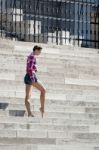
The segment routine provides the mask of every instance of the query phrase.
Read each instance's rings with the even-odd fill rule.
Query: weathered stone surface
[[[0,150],[23,150],[21,149],[28,150],[99,150],[99,57],[98,50],[81,48],[70,46],[60,46],[52,45],[40,44],[43,48],[42,53],[39,58],[37,58],[38,67],[38,71],[37,76],[39,80],[44,86],[46,89],[46,101],[44,118],[42,119],[39,109],[40,105],[40,93],[35,89],[33,89],[31,100],[31,109],[35,116],[36,117],[28,117],[26,112],[24,103],[25,95],[25,89],[24,80],[26,60],[27,55],[29,55],[32,50],[33,46],[38,43],[27,43],[15,41],[13,42],[9,40],[8,41],[0,39]]]

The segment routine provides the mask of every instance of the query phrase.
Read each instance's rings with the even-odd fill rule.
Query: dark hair
[[[35,45],[33,49],[34,52],[37,48],[37,50],[42,50],[42,47]]]

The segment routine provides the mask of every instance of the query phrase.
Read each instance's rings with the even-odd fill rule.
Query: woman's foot
[[[35,117],[32,113],[28,113],[28,117]]]
[[[41,107],[39,108],[41,113],[43,119],[44,110],[45,109]]]

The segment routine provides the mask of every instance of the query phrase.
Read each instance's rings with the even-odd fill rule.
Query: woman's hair
[[[42,47],[35,45],[33,49],[34,52],[37,48],[37,50],[42,50]]]

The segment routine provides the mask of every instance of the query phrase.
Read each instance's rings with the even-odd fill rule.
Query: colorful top
[[[35,76],[35,72],[37,72],[36,62],[36,58],[34,54],[32,52],[27,58],[27,64],[26,71],[29,75],[31,80],[34,81]]]

